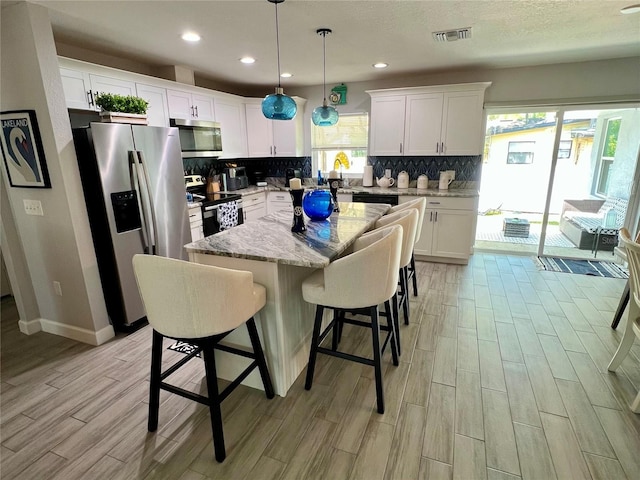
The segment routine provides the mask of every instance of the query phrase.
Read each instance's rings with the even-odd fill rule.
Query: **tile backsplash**
[[[482,161],[480,155],[476,156],[402,156],[394,157],[390,156],[368,157],[368,163],[374,167],[374,174],[376,178],[384,175],[384,171],[388,168],[392,170],[392,175],[395,179],[400,171],[408,171],[411,181],[417,180],[418,176],[424,173],[433,181],[438,181],[440,170],[456,170],[456,181],[463,182],[480,182]],[[249,172],[260,171],[267,177],[284,177],[287,168],[301,169],[303,178],[312,178],[317,174],[312,169],[311,157],[268,157],[266,158],[243,158],[226,160],[216,159],[187,158],[183,159],[184,170],[190,173],[192,169],[195,174],[206,175],[212,167],[220,171],[228,163],[233,163],[239,166],[246,166]]]
[[[384,175],[386,169],[392,169],[392,178],[397,178],[398,173],[402,171],[407,171],[411,180],[417,180],[418,176],[422,174],[426,174],[430,180],[439,180],[439,171],[446,170],[456,170],[456,181],[469,182],[480,182],[482,159],[481,155],[475,156],[402,156],[394,157],[390,156],[368,157],[369,164],[373,166],[374,174],[376,178]]]

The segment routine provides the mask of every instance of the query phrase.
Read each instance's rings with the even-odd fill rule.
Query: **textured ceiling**
[[[622,16],[619,9],[637,1],[599,0],[558,0],[376,1],[287,0],[278,6],[282,70],[293,73],[293,78],[281,80],[284,87],[322,84],[322,39],[315,30],[326,26],[334,30],[327,38],[327,83],[364,81],[419,72],[523,66],[640,56],[640,14]],[[31,0],[48,8],[57,41],[143,62],[153,66],[182,65],[191,68],[199,75],[223,82],[252,86],[273,85],[277,80],[275,28],[275,6],[266,0],[200,1],[117,1]],[[472,38],[448,43],[435,43],[431,32],[472,26]],[[194,45],[184,43],[179,36],[187,29],[202,34],[202,41]],[[254,56],[258,62],[247,67],[238,61],[244,55]],[[372,63],[386,61],[390,66],[383,70],[372,69]]]

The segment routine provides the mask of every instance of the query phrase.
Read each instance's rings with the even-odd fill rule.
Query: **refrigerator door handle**
[[[139,211],[142,225],[141,230],[144,252],[148,254],[152,253],[150,246],[151,234],[148,227],[149,222],[147,217],[148,213],[145,207],[144,196],[140,182],[140,174],[141,166],[139,162],[138,156],[136,151],[128,151],[129,157],[131,180],[132,187],[137,192]]]
[[[138,150],[136,152],[142,168],[146,195],[145,196],[145,200],[147,203],[150,211],[148,225],[151,251],[150,253],[154,255],[156,254],[157,244],[156,234],[157,230],[156,217],[154,205],[151,195],[151,191],[150,187],[151,183],[147,166],[143,152]]]

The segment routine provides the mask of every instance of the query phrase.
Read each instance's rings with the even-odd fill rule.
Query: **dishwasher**
[[[373,194],[365,192],[354,192],[352,195],[352,202],[365,203],[381,203],[394,205],[398,205],[398,194]]]

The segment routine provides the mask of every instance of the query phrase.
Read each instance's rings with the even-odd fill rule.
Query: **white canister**
[[[417,188],[420,189],[428,189],[428,176],[424,174],[423,174],[418,177],[417,182]]]
[[[363,180],[363,186],[368,187],[374,186],[373,185],[373,166],[367,165],[364,167]]]
[[[397,188],[402,189],[408,189],[409,187],[409,174],[405,171],[403,171],[398,174],[397,181]]]

